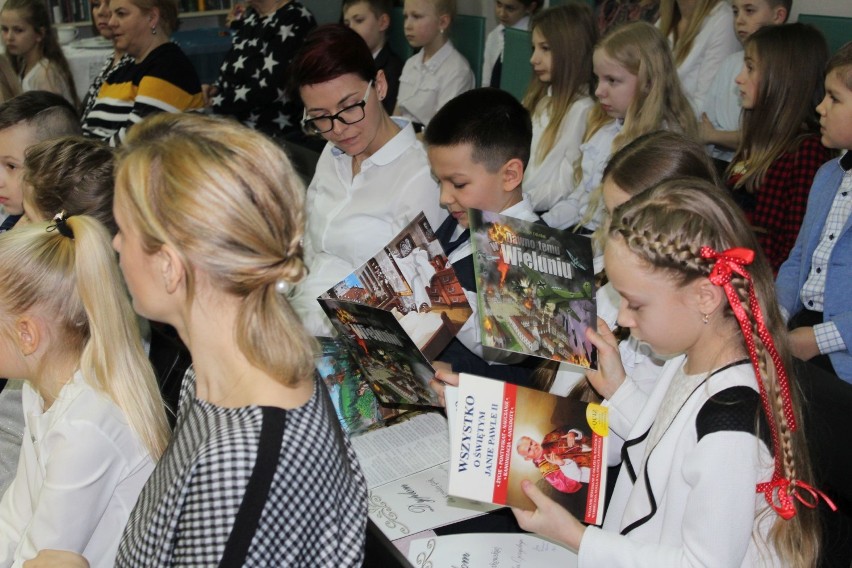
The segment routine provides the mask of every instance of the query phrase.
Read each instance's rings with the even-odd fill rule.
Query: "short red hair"
[[[373,81],[376,76],[376,66],[371,52],[362,37],[356,32],[341,24],[327,24],[316,28],[308,34],[301,48],[290,64],[290,90],[293,98],[298,97],[300,88],[307,85],[314,85],[326,82],[343,75],[354,73],[366,81]]]

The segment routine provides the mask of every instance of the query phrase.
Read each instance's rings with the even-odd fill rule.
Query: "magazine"
[[[496,533],[475,533],[440,536],[435,536],[414,540],[410,544],[407,556],[409,562],[416,568],[460,566],[471,568],[538,568],[549,566],[564,568],[577,568],[577,555],[565,548],[536,535],[519,533],[504,534]]]
[[[567,231],[556,230],[546,226],[493,213],[471,209],[469,213],[470,230],[477,287],[478,308],[483,346],[517,352],[588,368],[595,366],[596,350],[586,337],[586,328],[596,326],[596,306],[594,288],[593,254],[590,238]]]
[[[360,366],[347,345],[339,339],[319,337],[320,350],[315,359],[316,374],[325,384],[342,427],[350,436],[358,434],[380,426],[404,413],[403,409],[381,405],[364,377]]]
[[[573,400],[495,380],[461,374],[456,415],[452,422],[449,489],[449,495],[531,510],[535,507],[521,488],[521,482],[526,478],[582,521],[599,525],[603,518],[606,481],[606,448],[608,440],[607,409],[600,405]]]
[[[438,405],[437,397],[427,384],[435,374],[430,362],[445,348],[473,312],[463,290],[425,216],[421,213],[372,258],[317,299],[338,333],[340,339],[350,351],[381,404]]]

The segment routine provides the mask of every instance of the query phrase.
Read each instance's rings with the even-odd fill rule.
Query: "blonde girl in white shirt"
[[[137,323],[120,275],[108,232],[100,223],[87,216],[57,217],[53,222],[26,225],[0,236],[0,375],[26,380],[23,396],[25,427],[17,475],[0,502],[0,566],[20,566],[42,549],[62,549],[85,555],[93,567],[112,567],[122,532],[142,488],[168,442],[168,429],[165,412],[153,371],[143,351]]]
[[[474,87],[474,75],[467,61],[453,46],[449,38],[449,30],[456,13],[456,0],[404,0],[404,29],[406,38],[410,45],[421,50],[407,60],[402,71],[395,115],[410,119],[417,125],[425,126],[434,115],[444,104],[458,95]]]
[[[534,75],[523,101],[532,118],[533,131],[530,161],[524,173],[523,188],[536,212],[548,211],[561,200],[568,198],[573,179],[573,167],[579,156],[589,112],[594,104],[590,96],[594,89],[594,77],[592,67],[592,56],[597,40],[597,31],[591,10],[586,4],[571,4],[548,9],[535,16],[532,23],[533,54],[530,60]]]
[[[579,225],[583,229],[590,232],[597,228],[603,217],[603,205],[600,198],[600,186],[604,169],[611,155],[640,135],[663,129],[679,132],[691,138],[697,138],[697,121],[678,79],[671,53],[666,40],[654,26],[645,22],[633,22],[616,28],[601,40],[594,51],[593,66],[597,81],[595,96],[598,102],[590,111],[579,159],[575,164],[573,183],[568,196],[541,216],[550,227],[565,228]]]

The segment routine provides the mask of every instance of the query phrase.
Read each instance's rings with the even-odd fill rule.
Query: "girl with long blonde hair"
[[[0,565],[9,566],[33,557],[42,548],[72,550],[90,557],[93,566],[113,566],[122,530],[142,488],[169,441],[166,416],[153,371],[144,353],[137,323],[119,273],[107,230],[91,217],[59,215],[54,222],[27,225],[0,235],[0,375],[26,380],[23,395],[25,427],[17,475],[0,502]]]
[[[570,185],[573,174],[572,166],[578,157],[588,114],[594,103],[590,96],[594,88],[594,76],[592,70],[592,54],[598,38],[591,9],[583,4],[570,4],[545,10],[533,18],[532,25],[533,54],[530,61],[535,75],[522,102],[532,116],[533,132],[531,159],[524,173],[523,187],[535,211],[549,211],[559,200],[568,197],[564,189]]]
[[[595,93],[598,103],[590,111],[579,158],[574,165],[573,188],[569,196],[542,216],[549,226],[560,228],[576,226],[588,231],[594,230],[601,223],[603,212],[599,191],[603,171],[611,155],[638,136],[661,129],[679,132],[691,138],[697,137],[698,128],[696,118],[682,90],[666,40],[654,26],[644,22],[634,22],[618,28],[601,40],[594,51],[593,65],[598,84]]]
[[[815,507],[824,495],[815,488],[801,417],[802,403],[793,373],[784,323],[775,299],[772,272],[736,205],[723,191],[700,179],[677,177],[635,197],[614,210],[605,252],[608,277],[622,298],[617,322],[660,354],[670,356],[650,393],[643,392],[623,370],[614,336],[603,325],[588,334],[599,351],[599,371],[588,375],[595,389],[609,402],[610,430],[624,440],[621,469],[602,529],[585,526],[529,483],[523,488],[537,506],[537,511],[515,511],[522,528],[539,532],[579,551],[580,565],[615,565],[815,566],[821,536]]]

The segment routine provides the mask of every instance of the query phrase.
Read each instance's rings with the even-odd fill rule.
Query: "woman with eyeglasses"
[[[305,133],[322,136],[327,142],[307,192],[307,226],[304,241],[305,260],[310,274],[295,290],[291,302],[308,330],[315,335],[331,335],[331,325],[315,299],[373,256],[423,210],[433,228],[437,228],[447,215],[440,207],[437,184],[432,178],[425,150],[416,137],[410,120],[388,116],[381,103],[387,92],[387,83],[382,71],[376,69],[372,55],[363,39],[354,31],[342,25],[324,25],[311,32],[290,67],[292,96],[300,96],[305,108],[302,123]]]

